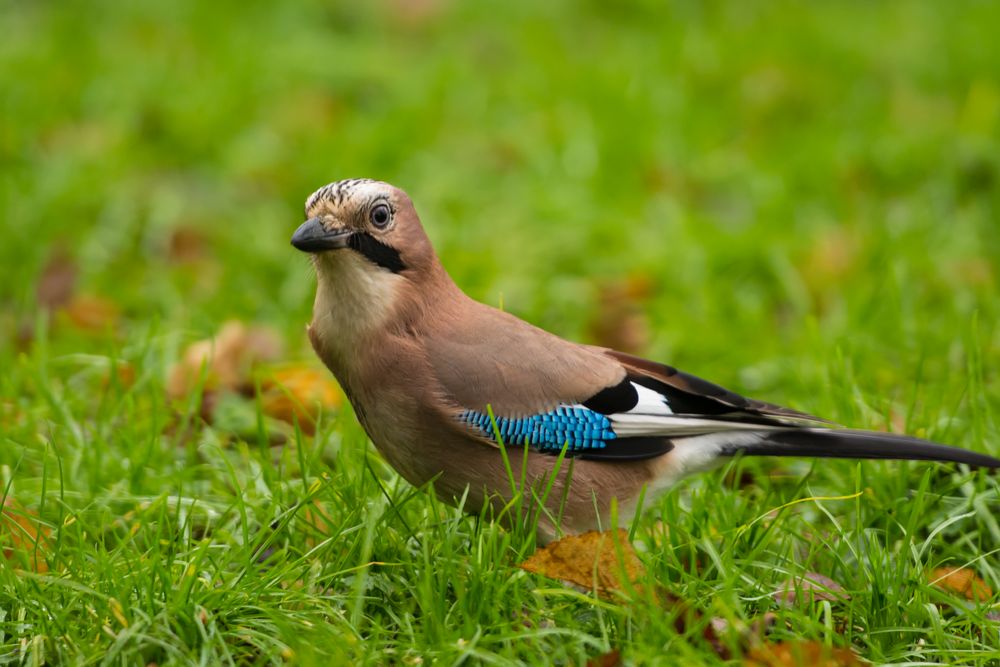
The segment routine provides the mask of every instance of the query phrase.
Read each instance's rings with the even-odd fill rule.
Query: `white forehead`
[[[327,184],[314,192],[306,200],[305,207],[306,213],[323,200],[339,206],[347,199],[357,197],[370,198],[380,194],[386,194],[390,186],[383,182],[370,179],[346,179]]]

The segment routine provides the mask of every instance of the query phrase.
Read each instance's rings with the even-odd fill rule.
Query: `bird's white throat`
[[[368,336],[383,326],[392,314],[404,278],[398,275],[380,268],[351,250],[344,249],[316,257],[317,287],[311,327],[334,353],[345,354],[358,349]]]

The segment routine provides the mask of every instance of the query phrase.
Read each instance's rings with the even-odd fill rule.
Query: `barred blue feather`
[[[558,452],[567,444],[570,451],[584,452],[603,449],[617,437],[607,416],[582,406],[564,406],[542,414],[519,418],[495,417],[496,429],[505,445],[518,446],[529,446],[544,452]],[[461,413],[460,419],[478,428],[483,435],[495,441],[496,433],[489,415],[478,411],[466,410]]]

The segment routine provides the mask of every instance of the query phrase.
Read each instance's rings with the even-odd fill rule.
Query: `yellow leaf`
[[[645,569],[628,540],[626,531],[620,529],[613,532],[589,531],[579,535],[567,536],[540,549],[519,566],[526,571],[569,582],[588,589],[596,587],[597,591],[604,595],[623,590],[622,573],[633,586],[641,585],[646,575]]]
[[[194,342],[186,348],[180,361],[171,368],[167,383],[167,394],[174,399],[180,399],[193,392],[204,374],[206,391],[218,388],[233,390],[251,386],[250,371],[255,364],[276,359],[282,354],[282,342],[279,336],[269,329],[261,327],[249,327],[238,321],[230,321],[225,323],[215,337]]]
[[[48,566],[43,554],[48,548],[49,529],[39,523],[37,516],[23,508],[13,498],[7,497],[0,512],[0,543],[3,547],[3,555],[7,560],[16,560],[19,554],[23,554],[30,568],[42,574],[48,571]]]
[[[90,332],[101,333],[115,329],[118,325],[120,318],[120,309],[118,305],[106,298],[93,295],[79,295],[72,298],[62,311],[68,321],[79,329]]]
[[[830,648],[818,642],[808,641],[789,641],[760,645],[751,650],[744,656],[743,667],[798,667],[807,665],[811,667],[854,667],[866,664],[848,648]]]
[[[993,591],[973,570],[966,568],[944,568],[935,568],[928,576],[931,583],[941,588],[961,595],[970,600],[981,602],[988,600],[993,597]]]
[[[264,412],[270,416],[292,424],[297,419],[302,430],[311,435],[314,431],[316,421],[322,411],[339,407],[342,401],[342,396],[338,387],[327,372],[308,367],[292,366],[276,370],[263,380],[261,386],[262,392],[261,401]]]

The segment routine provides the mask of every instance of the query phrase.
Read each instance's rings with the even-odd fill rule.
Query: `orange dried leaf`
[[[339,388],[330,378],[327,372],[308,367],[294,366],[276,370],[262,383],[262,392],[261,401],[263,410],[268,415],[292,424],[297,419],[303,431],[311,434],[320,413],[324,410],[337,408],[341,403],[341,394]]]
[[[598,592],[605,595],[623,589],[622,574],[634,586],[641,585],[646,575],[645,569],[628,540],[626,531],[619,529],[613,532],[589,531],[579,535],[567,536],[540,549],[518,566],[526,571],[569,582],[588,589],[596,587]]]
[[[966,568],[935,568],[928,577],[931,583],[941,588],[961,595],[969,600],[981,602],[988,600],[993,597],[993,592],[989,585],[979,577],[973,570]]]
[[[194,342],[186,348],[180,361],[171,368],[167,383],[167,394],[174,399],[179,399],[194,391],[204,375],[204,389],[209,390],[217,388],[234,390],[251,385],[250,372],[255,364],[276,359],[281,355],[283,345],[279,336],[269,329],[261,327],[247,327],[239,321],[228,321],[214,338]]]
[[[119,323],[120,315],[120,309],[116,304],[105,298],[92,295],[77,295],[64,307],[63,312],[69,322],[81,330],[100,333],[115,329]]]
[[[390,4],[391,10],[388,15],[404,27],[415,29],[433,23],[442,16],[449,6],[450,2],[443,0],[392,0]]]
[[[0,512],[0,543],[3,547],[3,555],[8,560],[27,562],[29,567],[36,572],[43,573],[48,571],[48,566],[43,554],[48,548],[49,529],[39,523],[37,516],[23,508],[13,498],[7,497]]]
[[[607,653],[590,659],[586,663],[587,667],[617,667],[623,664],[620,652],[617,648]]]
[[[167,251],[168,259],[172,262],[181,264],[194,262],[206,255],[207,242],[203,233],[197,228],[182,226],[174,229],[170,234]]]
[[[807,665],[811,667],[855,667],[866,664],[848,648],[830,648],[818,642],[806,641],[791,641],[769,644],[763,644],[752,649],[744,656],[743,667],[798,667]]]

